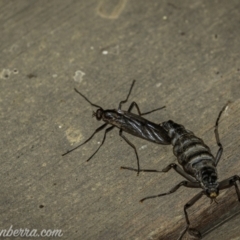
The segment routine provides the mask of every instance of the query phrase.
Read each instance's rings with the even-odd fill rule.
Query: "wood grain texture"
[[[155,194],[165,192],[183,179],[172,171],[166,174],[142,173],[138,178],[134,172],[120,170],[120,166],[136,167],[136,159],[133,151],[118,135],[117,129],[111,132],[99,153],[88,164],[85,160],[94,152],[104,133],[99,133],[92,142],[64,157],[61,156],[66,150],[87,139],[100,124],[91,116],[94,109],[74,92],[74,86],[91,100],[104,108],[117,108],[119,101],[125,99],[133,78],[137,80],[129,102],[122,107],[127,109],[131,101],[136,101],[143,112],[166,105],[166,109],[146,117],[156,123],[171,119],[183,125],[205,141],[215,154],[218,150],[212,128],[220,110],[227,101],[232,101],[222,118],[219,129],[224,151],[219,167],[220,180],[240,173],[240,109],[240,54],[239,49],[240,27],[240,4],[239,0],[227,1],[188,0],[184,1],[128,1],[124,0],[104,1],[25,0],[17,1],[1,0],[0,5],[0,26],[1,30],[0,47],[1,52],[0,65],[0,145],[1,159],[0,178],[1,182],[0,207],[0,229],[8,229],[12,224],[14,229],[22,228],[37,229],[63,229],[63,239],[81,239],[88,240],[113,239],[117,240],[176,239],[185,226],[183,205],[200,190],[190,189],[180,189],[172,195],[139,203],[141,198]],[[209,205],[209,200],[204,197],[188,211],[192,225],[205,234],[204,239],[215,239],[222,240],[239,238],[240,205],[237,199],[235,190],[232,188],[222,192],[218,198],[218,204]],[[171,162],[176,162],[171,146],[161,146],[128,136],[132,143],[137,147],[142,168],[161,169]]]

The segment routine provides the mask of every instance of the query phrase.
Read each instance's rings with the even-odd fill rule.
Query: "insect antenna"
[[[75,88],[74,87],[75,92],[76,92],[80,95],[89,103],[93,106],[101,109],[103,108],[101,107],[100,106],[93,103],[86,97]]]

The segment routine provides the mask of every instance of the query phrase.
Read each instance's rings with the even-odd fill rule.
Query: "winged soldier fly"
[[[119,135],[134,149],[137,161],[138,175],[140,168],[139,157],[135,146],[128,139],[123,133],[124,132],[128,133],[135,136],[146,140],[152,142],[159,144],[170,144],[170,138],[167,132],[163,127],[148,120],[142,117],[143,116],[161,109],[165,108],[165,106],[161,107],[145,113],[141,113],[139,106],[136,102],[132,102],[129,107],[127,111],[121,110],[122,104],[127,102],[130,95],[133,87],[135,83],[135,79],[133,81],[126,99],[119,103],[118,109],[105,110],[100,106],[91,102],[90,100],[75,88],[74,90],[89,103],[94,107],[99,108],[92,114],[99,121],[101,120],[105,122],[104,124],[97,128],[89,138],[79,145],[61,155],[64,156],[82,146],[91,140],[95,134],[99,132],[105,128],[110,125],[105,131],[102,141],[98,148],[96,150],[87,160],[88,161],[96,154],[105,142],[106,136],[109,132],[115,128],[119,128]],[[138,115],[131,112],[135,106]]]

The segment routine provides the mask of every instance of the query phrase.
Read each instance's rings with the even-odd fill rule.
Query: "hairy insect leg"
[[[131,112],[134,106],[136,108],[139,115],[141,116],[146,115],[151,113],[162,109],[166,107],[165,106],[152,110],[148,112],[142,113],[141,112],[139,107],[137,103],[136,102],[132,102],[130,106],[129,107],[128,112]]]
[[[219,183],[219,190],[225,189],[230,187],[235,186],[236,193],[238,197],[238,201],[240,201],[240,191],[236,182],[239,181],[240,183],[240,176],[236,175],[233,176],[227,179],[223,180]]]
[[[119,134],[130,146],[134,149],[137,160],[137,164],[138,170],[137,171],[137,175],[139,175],[140,170],[140,166],[138,154],[135,146],[124,136],[122,132],[123,132],[122,129],[120,129]]]
[[[199,183],[197,182],[193,182],[183,181],[181,182],[175,186],[169,191],[165,193],[160,194],[152,196],[146,197],[140,200],[140,202],[142,202],[146,200],[151,198],[155,198],[171,194],[178,190],[181,186],[182,186],[190,188],[199,188]]]
[[[135,80],[133,80],[133,81],[128,94],[126,99],[121,101],[119,104],[118,110],[119,109],[121,109],[122,104],[127,102],[130,95],[133,87],[135,83]]]
[[[188,174],[183,171],[182,168],[180,168],[177,164],[173,163],[171,164],[170,164],[165,168],[161,170],[163,171],[148,169],[140,169],[140,170],[129,167],[126,167],[122,166],[121,169],[123,169],[139,172],[153,172],[160,173],[167,172],[171,169],[173,168],[176,172],[191,182],[196,182],[196,180]],[[199,186],[200,188],[200,185]]]
[[[194,205],[204,194],[204,192],[202,191],[196,195],[186,204],[185,204],[184,208],[184,212],[187,225],[186,227],[179,237],[178,240],[181,240],[184,235],[187,231],[194,230],[189,228],[190,223],[187,212],[187,209]],[[195,234],[196,236],[201,237],[201,236],[200,232],[195,229],[194,228]]]
[[[86,97],[80,92],[75,88],[74,87],[75,92],[76,92],[81,96],[89,103],[93,106],[98,108],[102,109],[100,106],[93,103]]]
[[[219,114],[215,124],[215,128],[214,131],[217,144],[219,147],[219,149],[216,155],[215,160],[216,158],[215,163],[215,165],[216,167],[222,155],[223,151],[223,147],[220,141],[219,134],[218,130],[219,122],[220,119],[222,114],[228,105],[228,102],[222,109]]]
[[[90,161],[93,156],[97,153],[104,143],[106,138],[107,133],[112,130],[115,126],[110,126],[112,127],[107,128],[105,131],[103,139],[100,145],[97,149],[91,156],[91,157],[87,159],[87,162]]]
[[[108,124],[109,123],[106,123],[102,125],[94,131],[94,132],[86,141],[72,149],[67,151],[66,153],[62,154],[62,156],[64,156],[69,153],[75,150],[85,144],[92,139],[94,135],[105,128]]]

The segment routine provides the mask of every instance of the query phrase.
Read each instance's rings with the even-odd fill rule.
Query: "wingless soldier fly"
[[[170,120],[162,123],[160,125],[166,132],[171,141],[172,146],[173,144],[173,152],[182,168],[174,163],[170,164],[165,168],[162,171],[146,169],[141,169],[140,172],[168,172],[172,167],[175,171],[186,179],[175,186],[168,192],[144,198],[139,202],[143,202],[147,199],[159,197],[171,194],[177,191],[182,186],[189,188],[202,188],[202,190],[185,204],[184,211],[186,222],[186,226],[184,230],[178,238],[180,240],[187,231],[194,232],[194,235],[201,237],[200,232],[195,229],[189,228],[190,224],[187,212],[187,209],[194,205],[204,194],[212,200],[210,201],[216,201],[216,197],[219,195],[219,191],[234,186],[235,188],[238,199],[240,202],[240,192],[237,183],[240,179],[239,175],[235,175],[219,182],[217,172],[217,166],[222,155],[223,149],[219,136],[218,128],[220,117],[227,106],[226,104],[220,112],[216,121],[214,131],[217,144],[219,148],[215,158],[208,147],[203,141],[203,140],[195,136],[193,132],[189,131],[185,127]],[[139,172],[139,169],[136,169],[125,167],[120,168]],[[160,131],[158,135],[162,135]],[[164,139],[166,139],[165,134],[164,135]]]

